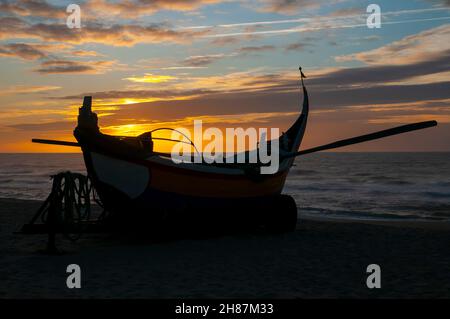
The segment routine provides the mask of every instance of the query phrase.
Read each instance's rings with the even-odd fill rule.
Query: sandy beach
[[[273,235],[249,232],[245,233],[224,234],[215,237],[201,238],[190,236],[184,238],[158,241],[126,236],[100,234],[84,236],[73,244],[59,237],[58,244],[65,253],[60,256],[49,256],[38,253],[46,244],[46,235],[19,235],[13,233],[33,215],[41,202],[9,199],[0,199],[0,298],[218,298],[222,297],[251,298],[450,298],[450,276],[448,271],[450,263],[450,228],[448,224],[436,223],[385,223],[379,224],[359,222],[309,220],[299,219],[296,232],[280,235]],[[382,273],[382,288],[369,290],[366,286],[366,267],[370,264],[380,264]],[[79,264],[82,272],[82,289],[68,289],[66,285],[66,267],[70,264]]]

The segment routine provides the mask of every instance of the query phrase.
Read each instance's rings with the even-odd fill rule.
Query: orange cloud
[[[124,79],[132,82],[141,83],[162,83],[170,81],[177,79],[176,77],[167,75],[157,75],[149,73],[148,73],[141,77],[129,77]]]
[[[36,85],[32,86],[18,85],[19,86],[14,86],[3,89],[0,91],[0,95],[24,94],[33,93],[40,93],[52,91],[60,89],[62,87],[56,86],[40,86]]]
[[[438,58],[450,51],[450,24],[446,24],[441,26],[412,35],[406,37],[402,39],[373,50],[335,57],[335,60],[339,62],[346,62],[355,60],[363,62],[369,65],[386,65],[386,57],[389,57],[389,65],[395,64],[400,65],[415,63]]]
[[[4,17],[0,19],[0,39],[39,39],[43,41],[54,41],[75,44],[96,43],[114,46],[133,46],[138,43],[160,43],[164,42],[181,43],[186,43],[191,42],[194,37],[206,34],[207,30],[198,31],[186,30],[172,30],[163,24],[153,24],[145,26],[130,24],[116,24],[109,26],[98,24],[88,25],[84,26],[80,29],[68,29],[64,24],[58,23],[41,23],[33,24],[15,17]]]
[[[405,124],[417,122],[435,120],[439,123],[450,123],[450,114],[419,114],[413,115],[409,114],[407,115],[403,115],[387,116],[368,120],[368,123],[375,124]]]
[[[330,3],[328,1],[314,0],[262,0],[263,4],[259,3],[254,3],[254,7],[259,11],[266,12],[274,12],[283,14],[288,15],[295,15],[301,12],[301,10],[305,10],[313,8],[317,8],[324,4]]]
[[[95,51],[87,50],[75,50],[77,51],[73,51],[70,53],[74,56],[85,57],[94,57],[103,56],[103,55]]]
[[[115,61],[94,61],[86,62],[63,60],[49,60],[42,62],[38,68],[34,69],[35,72],[43,74],[54,74],[77,73],[81,73],[94,74],[103,73],[107,71],[111,66],[115,64]]]
[[[199,67],[208,65],[225,57],[227,57],[227,55],[223,54],[215,54],[211,55],[205,55],[191,56],[181,61],[182,66],[195,67]]]
[[[141,16],[150,15],[161,10],[188,11],[197,9],[202,6],[222,2],[225,0],[153,0],[149,1],[141,0],[109,1],[103,0],[91,0],[80,4],[84,15],[88,17],[97,17],[99,13],[103,16],[120,16],[124,18],[135,18]],[[52,4],[44,0],[17,0],[13,2],[5,1],[0,2],[0,11],[21,16],[29,16],[51,18],[51,19],[60,18],[65,18],[67,15],[65,6],[60,6]]]
[[[202,6],[212,4],[223,2],[225,0],[153,0],[149,1],[135,0],[137,1],[129,0],[118,2],[109,2],[105,0],[94,0],[87,3],[86,8],[91,14],[100,13],[103,15],[115,16],[119,16],[127,18],[135,18],[141,16],[150,15],[158,11],[162,10],[185,11],[189,11],[197,9]]]
[[[11,57],[20,58],[26,60],[34,60],[43,58],[47,57],[47,54],[41,50],[36,46],[24,43],[13,43],[11,44],[7,44],[0,46],[0,56],[7,57]]]
[[[13,2],[5,1],[0,2],[0,12],[9,13],[18,15],[23,16],[33,16],[44,17],[53,19],[58,18],[62,18],[66,16],[66,8],[61,6],[57,6],[49,3],[44,0],[17,0]]]

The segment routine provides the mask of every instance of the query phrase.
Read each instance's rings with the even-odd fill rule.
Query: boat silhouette
[[[103,134],[99,129],[97,116],[92,110],[92,97],[84,97],[83,106],[79,109],[78,124],[73,133],[79,143],[59,141],[34,139],[32,142],[81,147],[88,175],[106,210],[111,213],[111,219],[122,222],[125,216],[135,215],[156,221],[166,218],[170,214],[186,218],[197,216],[201,220],[223,220],[218,216],[235,215],[238,219],[246,217],[263,222],[266,227],[284,231],[294,229],[297,219],[297,206],[292,197],[282,194],[284,184],[296,157],[302,155],[364,142],[438,125],[436,121],[430,121],[411,124],[335,142],[310,149],[299,151],[307,125],[309,109],[309,97],[304,81],[305,77],[300,67],[303,101],[298,117],[285,133],[278,137],[280,145],[284,145],[279,157],[279,168],[274,174],[261,174],[262,163],[220,163],[192,162],[174,163],[170,154],[153,151],[153,143],[159,140],[173,140],[152,137],[153,130],[135,137],[126,137]],[[249,151],[245,151],[245,158],[248,158]]]

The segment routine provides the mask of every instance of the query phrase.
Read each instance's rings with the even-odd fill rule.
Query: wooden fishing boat
[[[97,117],[91,108],[92,97],[85,97],[83,105],[79,110],[78,124],[73,134],[79,143],[45,140],[32,140],[36,142],[81,147],[88,174],[104,206],[116,220],[126,220],[122,217],[137,214],[155,220],[163,218],[169,214],[183,216],[189,211],[189,218],[196,214],[204,218],[216,219],[220,216],[235,214],[263,220],[268,225],[284,229],[293,229],[297,219],[297,210],[295,202],[290,196],[281,195],[287,176],[296,156],[363,142],[437,125],[435,121],[416,123],[336,142],[307,150],[299,151],[308,120],[309,104],[308,93],[303,81],[304,76],[300,67],[303,101],[299,116],[289,129],[279,137],[279,144],[284,146],[279,159],[279,166],[276,173],[264,175],[260,173],[261,163],[225,164],[210,164],[205,162],[175,163],[169,154],[153,152],[153,144],[159,138],[152,138],[152,132],[148,132],[135,137],[124,137],[107,135],[100,132]]]

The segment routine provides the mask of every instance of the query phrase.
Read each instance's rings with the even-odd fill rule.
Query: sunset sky
[[[302,66],[308,78],[306,82],[310,93],[310,117],[303,148],[408,123],[436,119],[439,127],[346,148],[342,151],[450,151],[450,0],[414,0],[389,1],[315,0],[204,0],[50,1],[30,0],[8,1],[0,0],[0,152],[74,152],[78,149],[32,144],[31,138],[74,140],[72,133],[83,96],[92,95],[102,131],[109,134],[135,135],[157,127],[190,127],[195,119],[202,119],[205,125],[221,127],[279,127],[281,132],[294,121],[300,109],[298,65]],[[380,5],[382,12],[382,28],[370,30],[366,25],[366,7],[372,3]],[[69,29],[66,25],[66,8],[71,2],[81,6],[81,29]]]

